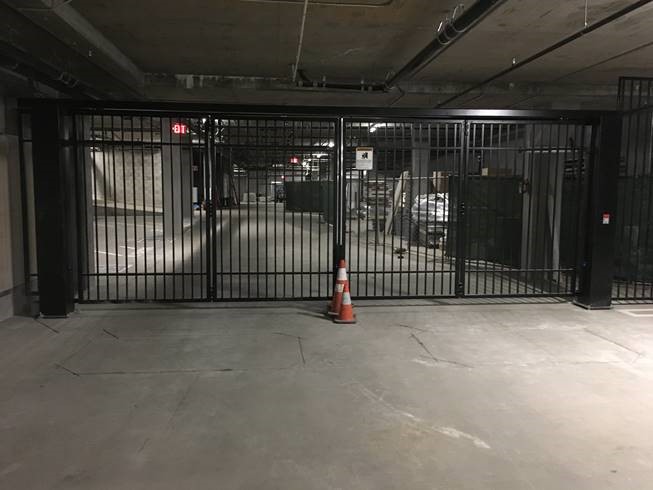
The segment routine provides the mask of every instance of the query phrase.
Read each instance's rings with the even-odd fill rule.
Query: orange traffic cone
[[[327,310],[327,314],[333,316],[337,316],[340,311],[345,283],[348,283],[346,268],[346,262],[342,258],[339,262],[332,300]]]
[[[356,324],[356,317],[353,312],[353,307],[351,302],[351,298],[349,286],[347,281],[344,286],[344,290],[342,298],[342,302],[339,315],[333,321],[339,324]]]

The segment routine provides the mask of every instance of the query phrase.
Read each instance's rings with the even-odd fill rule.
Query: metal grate
[[[358,120],[345,123],[345,163],[347,171],[346,213],[348,234],[346,251],[351,273],[352,290],[360,297],[450,297],[456,294],[456,278],[455,255],[448,247],[453,211],[448,190],[452,176],[459,175],[462,155],[463,123],[454,121]],[[356,170],[356,148],[369,147],[373,149],[373,170]]]
[[[215,262],[215,298],[220,299],[243,299],[326,298],[330,293],[333,266],[333,219],[335,215],[334,173],[335,121],[319,120],[219,118],[214,122],[216,163],[214,178],[217,208]]]
[[[79,235],[79,301],[174,300],[202,300],[208,298],[208,228],[209,218],[204,204],[208,191],[208,172],[206,153],[205,120],[181,115],[168,117],[107,115],[96,114],[75,116],[75,129],[77,149],[78,222],[82,224]]]
[[[579,247],[577,234],[583,219],[583,199],[586,189],[585,169],[591,130],[582,125],[553,123],[472,122],[469,128],[463,193],[465,205],[464,247],[465,291],[466,296],[562,296],[575,294]]]
[[[619,85],[619,96],[620,108],[623,112],[622,151],[618,183],[618,201],[616,221],[617,230],[616,235],[615,276],[613,286],[613,298],[619,300],[653,300],[653,106],[653,79],[622,78]]]
[[[327,298],[331,294],[334,266],[339,258],[347,258],[353,295],[358,298],[567,296],[578,292],[577,272],[587,201],[587,176],[591,161],[592,127],[577,119],[509,117],[492,119],[482,114],[460,112],[434,117],[366,115],[344,117],[327,111],[283,115],[266,111],[212,112],[196,106],[191,113],[160,109],[131,110],[101,106],[72,112],[73,137],[64,144],[74,150],[78,237],[77,289],[79,302],[262,300]],[[365,169],[359,167],[356,151],[366,148],[373,157]],[[29,132],[22,135],[23,151],[30,153]]]
[[[653,78],[622,77],[619,81],[618,96],[618,109],[625,112],[642,109],[653,106]]]
[[[80,231],[79,301],[136,301],[312,298],[328,297],[333,263],[334,170],[335,122],[318,120],[258,119],[170,116],[132,116],[95,114],[76,116],[78,219],[83,225]]]
[[[347,255],[351,269],[352,285],[359,297],[535,296],[570,295],[575,293],[578,256],[578,230],[583,218],[581,205],[585,189],[585,160],[591,132],[581,124],[456,121],[365,120],[348,122],[345,126],[347,177],[346,215],[348,236]],[[374,169],[356,170],[355,151],[358,146],[374,148]]]
[[[26,292],[28,296],[38,297],[38,273],[36,243],[36,209],[34,195],[34,178],[32,154],[33,146],[31,127],[31,114],[19,112],[18,129],[20,169],[21,190],[22,222],[23,262],[25,276]]]

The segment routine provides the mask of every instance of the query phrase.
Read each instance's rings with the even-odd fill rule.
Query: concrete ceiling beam
[[[55,98],[59,95],[58,91],[42,83],[23,75],[2,67],[0,67],[0,93],[5,94],[10,94],[14,97],[30,97],[37,96],[42,97]]]
[[[297,87],[291,80],[286,78],[264,77],[231,76],[202,74],[185,74],[145,73],[145,86],[155,86],[186,90],[215,89],[288,91],[299,92],[342,92],[342,90],[336,90],[314,86]],[[553,83],[516,83],[505,82],[492,84],[469,94],[472,95],[484,94],[499,95],[512,93],[526,96],[541,95],[553,96],[558,95],[616,97],[617,93],[617,86],[613,84],[607,85],[596,85]],[[474,83],[442,82],[404,82],[400,87],[403,92],[410,94],[444,95],[457,93],[468,88],[473,87]],[[365,92],[351,90],[352,93]],[[371,92],[367,95],[376,94]]]
[[[138,66],[79,13],[73,8],[67,0],[3,0],[8,4],[36,24],[64,43],[90,62],[109,72],[115,77],[119,78],[121,82],[142,92],[144,81],[144,75]]]

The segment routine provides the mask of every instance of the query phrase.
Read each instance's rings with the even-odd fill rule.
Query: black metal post
[[[217,222],[217,210],[218,206],[227,205],[226,203],[217,203],[216,201],[219,197],[223,197],[226,195],[217,193],[215,182],[215,168],[217,159],[216,157],[215,126],[216,116],[212,114],[209,117],[203,128],[205,139],[204,157],[203,164],[206,168],[203,170],[205,178],[204,185],[205,190],[206,214],[206,242],[210,252],[206,256],[207,288],[207,299],[211,301],[217,299],[217,265],[218,245],[217,241],[219,237],[216,230]],[[220,160],[222,168],[222,158]],[[222,175],[219,177],[224,180]],[[224,272],[220,269],[220,273]]]
[[[48,104],[40,104],[32,114],[32,127],[34,186],[35,199],[39,298],[41,315],[48,317],[64,317],[74,310],[75,268],[76,264],[75,214],[74,198],[75,194],[75,182],[74,163],[71,149],[62,144],[62,140],[67,136],[63,117],[59,105],[53,102]]]
[[[586,223],[584,255],[580,271],[580,292],[574,304],[587,309],[609,309],[611,305],[615,251],[615,223],[617,200],[617,183],[621,150],[621,116],[616,115],[601,117],[600,126],[595,129],[593,136],[593,157],[590,165],[588,178],[589,188],[588,210]]]
[[[344,118],[337,118],[335,126],[335,147],[334,198],[334,230],[333,253],[333,282],[335,282],[339,260],[345,259],[346,249],[346,178],[344,151],[345,151],[344,132]]]

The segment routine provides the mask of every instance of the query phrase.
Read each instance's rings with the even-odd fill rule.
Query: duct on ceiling
[[[395,87],[402,81],[416,74],[464,36],[468,31],[484,19],[507,0],[477,0],[468,10],[461,4],[455,9],[451,17],[441,22],[435,37],[430,43],[421,50],[402,67],[381,83],[367,83],[363,81],[357,84],[353,83],[339,83],[329,82],[325,79],[318,81],[312,79],[307,76],[305,71],[295,68],[300,80],[296,82],[299,87],[319,87],[331,89],[350,90],[369,92],[386,91]]]

